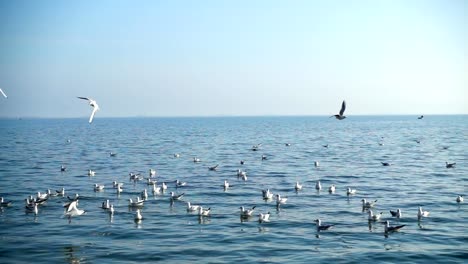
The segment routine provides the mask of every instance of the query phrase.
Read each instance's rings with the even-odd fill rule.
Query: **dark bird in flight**
[[[346,118],[346,116],[344,116],[345,108],[346,110],[346,102],[343,100],[340,112],[339,113],[339,114],[331,116],[332,117],[334,117],[339,120],[342,120]]]

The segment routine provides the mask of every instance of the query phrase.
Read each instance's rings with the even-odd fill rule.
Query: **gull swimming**
[[[101,208],[104,209],[110,209],[110,201],[107,199],[106,201],[102,202]]]
[[[385,222],[385,233],[393,232],[397,231],[407,225],[390,226],[390,224],[388,220],[386,221]]]
[[[378,214],[374,214],[372,210],[369,210],[368,215],[368,220],[371,221],[376,221],[380,220],[381,217],[383,213],[382,212]]]
[[[99,191],[103,191],[105,187],[106,186],[102,185],[95,184],[94,187],[94,191],[98,192]]]
[[[59,190],[56,190],[57,197],[58,196],[62,196],[62,198],[65,194],[65,190],[62,186],[62,188],[59,192]]]
[[[147,200],[148,198],[148,196],[147,189],[145,189],[141,192],[141,196],[142,200]]]
[[[200,161],[202,160],[196,157],[194,157],[193,160],[194,163],[202,162]]]
[[[446,168],[454,168],[456,164],[457,163],[450,163],[446,162]]]
[[[0,197],[0,206],[3,207],[7,207],[11,206],[12,202],[10,201],[5,201],[3,197]]]
[[[392,217],[401,218],[402,216],[401,210],[399,209],[395,210],[397,211],[390,211],[390,212],[392,216]]]
[[[88,176],[95,176],[95,174],[96,172],[90,169],[88,171]]]
[[[285,204],[288,199],[287,197],[281,197],[280,194],[277,194],[276,197],[277,205],[279,206],[281,204]]]
[[[111,152],[109,153],[110,157],[114,157],[118,154],[117,153]]]
[[[155,183],[153,186],[152,192],[154,196],[154,194],[158,194],[160,193],[162,188],[161,187],[156,185]]]
[[[464,197],[462,195],[458,195],[456,201],[458,203],[460,203],[464,201]],[[2,200],[3,202],[3,197]]]
[[[336,188],[335,185],[332,185],[330,186],[328,191],[330,192],[328,193],[335,193]]]
[[[366,201],[366,199],[362,199],[361,202],[362,200],[362,207],[365,208],[370,208],[374,206],[377,201],[378,200],[370,201]]]
[[[155,180],[151,180],[149,177],[147,180],[147,185],[153,185],[157,184],[157,181]]]
[[[316,190],[320,191],[322,188],[320,181],[319,179],[318,181],[317,181],[315,186]]]
[[[180,154],[176,153],[174,154],[174,158],[179,158],[180,156]]]
[[[198,215],[201,216],[209,216],[211,211],[211,208],[205,209],[201,206],[200,206],[198,210]]]
[[[65,172],[66,171],[66,167],[63,165],[61,165],[61,172]]]
[[[349,186],[347,189],[347,195],[353,195],[358,191],[355,189],[351,189]]]
[[[273,197],[273,193],[268,189],[266,190],[262,190],[262,193],[263,199],[268,200],[272,199]]]
[[[161,188],[163,191],[167,190],[168,187],[167,186],[165,182],[163,182],[161,186]]]
[[[187,211],[190,212],[194,212],[199,210],[200,206],[198,205],[193,205],[189,202],[187,202]]]
[[[35,203],[31,206],[26,206],[25,209],[26,207],[26,212],[29,213],[34,213],[34,215],[37,215],[38,213],[38,205],[39,204]]]
[[[346,118],[346,116],[344,116],[345,108],[346,110],[346,105],[345,100],[343,100],[341,108],[339,114],[333,115],[330,117],[334,117],[339,120],[342,120]]]
[[[319,161],[315,161],[314,164],[315,167],[319,167]]]
[[[296,180],[295,189],[297,191],[302,190],[303,186],[304,185],[302,185],[297,181]]]
[[[8,97],[0,87],[0,92],[6,99]]]
[[[85,211],[77,208],[78,200],[70,202],[70,203],[67,207],[65,211],[65,215],[70,217],[75,216],[79,216],[85,213]]]
[[[254,206],[250,209],[245,209],[242,205],[240,208],[240,213],[241,217],[246,217],[244,218],[252,216],[253,213],[256,207],[257,206]]]
[[[140,209],[137,209],[135,215],[134,219],[135,221],[139,221],[143,219],[143,216],[141,214]]]
[[[323,225],[321,224],[321,220],[319,219],[314,220],[315,224],[316,222],[317,227],[317,231],[322,231],[330,229],[334,226],[332,225]]]
[[[229,188],[230,186],[229,182],[226,180],[224,180],[223,188],[225,189],[225,190]]]
[[[150,167],[149,172],[149,176],[152,177],[156,175],[156,170],[155,169],[151,169]]]
[[[185,193],[184,193],[177,195],[173,192],[171,192],[171,200],[179,200],[183,197]]]
[[[215,164],[217,165],[207,168],[211,171],[216,171],[218,166],[219,166],[219,164]]]
[[[137,199],[138,200],[134,201],[130,198],[129,199],[129,207],[142,207],[144,205],[144,201],[139,198],[141,197],[137,197]]]
[[[94,116],[97,110],[98,111],[100,109],[96,101],[90,98],[84,97],[79,97],[77,98],[89,101],[89,105],[94,108],[93,109],[93,110],[89,119],[89,123],[92,123]]]
[[[269,218],[270,216],[270,212],[269,212],[265,214],[261,213],[259,215],[259,220],[258,218],[259,223],[270,222]]]
[[[176,184],[176,188],[179,187],[185,186],[187,183],[186,182],[182,182],[177,179],[175,182]]]
[[[423,211],[422,207],[420,205],[418,212],[417,217],[418,215],[418,219],[421,219],[423,217],[428,217],[430,213],[429,211]]]
[[[384,166],[389,166],[393,164],[386,162],[382,162],[380,163]]]

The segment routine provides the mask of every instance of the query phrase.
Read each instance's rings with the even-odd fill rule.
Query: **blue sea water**
[[[353,116],[341,121],[325,117],[224,117],[202,118],[96,118],[90,126],[85,119],[44,119],[0,120],[0,196],[12,201],[12,206],[2,208],[0,214],[0,263],[116,263],[165,261],[171,263],[231,263],[236,261],[274,263],[336,262],[341,263],[426,263],[430,260],[436,263],[463,263],[468,258],[467,241],[468,216],[465,202],[458,204],[455,200],[458,194],[466,194],[468,176],[467,151],[468,116],[427,116],[420,121],[414,116]],[[87,214],[69,219],[63,216],[66,197],[52,197],[40,208],[37,216],[25,213],[24,198],[49,189],[55,191],[63,187],[69,196],[80,193],[79,208],[86,210]],[[383,212],[383,219],[388,219],[392,225],[406,224],[402,231],[385,235],[382,223],[369,223],[361,205],[361,198],[378,201],[373,212]],[[134,182],[129,180],[128,172],[140,172],[147,178],[150,167],[156,169],[158,182],[168,182],[169,190],[163,194],[153,196],[145,180]],[[128,198],[136,198],[145,187],[150,193],[142,211],[144,219],[139,223],[134,222],[134,211],[128,207]],[[259,224],[256,215],[246,221],[240,218],[239,206],[250,207],[255,205],[257,214],[271,212],[270,222]],[[186,213],[186,201],[212,208],[212,217],[199,218],[196,213]],[[274,201],[263,201],[261,190],[267,188],[288,198],[287,203],[277,208]],[[318,233],[313,220],[318,218],[334,226],[331,230]],[[117,210],[112,218],[100,206],[107,198]],[[183,201],[170,204],[170,191],[185,193]],[[430,212],[429,217],[418,221],[417,212],[419,205]],[[124,183],[124,192],[118,195],[111,185],[114,180]],[[402,209],[403,217],[399,220],[391,217],[388,210]],[[237,169],[247,171],[248,181],[237,178]],[[188,182],[186,187],[175,189],[176,178]],[[293,188],[296,180],[304,184],[303,190],[296,193]],[[92,186],[96,183],[106,185],[103,192],[95,192]],[[224,192],[221,184],[227,179],[233,186]],[[356,195],[347,197],[347,186],[357,189]],[[446,169],[445,161],[458,163],[455,168]],[[320,192],[315,189],[316,180],[321,180],[323,188]],[[327,190],[334,183],[337,189],[335,194],[329,194]],[[94,177],[87,176],[88,168],[97,171]],[[209,171],[208,167],[219,164],[218,171]],[[252,146],[261,143],[259,151],[251,151]],[[201,158],[201,163],[193,163],[193,157]],[[67,167],[66,173],[59,170],[62,164]],[[391,166],[382,166],[380,162],[391,162]],[[116,152],[117,156],[111,158],[108,152]],[[320,161],[320,167],[314,167],[314,161]],[[180,153],[180,158],[174,158],[174,153]]]

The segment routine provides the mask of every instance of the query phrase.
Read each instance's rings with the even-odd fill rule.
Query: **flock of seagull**
[[[61,197],[65,199],[65,188],[53,192],[49,189],[45,193],[37,192],[35,196],[31,195],[25,199],[25,212],[37,215],[39,211],[39,207],[45,205],[48,200],[53,197]],[[159,195],[165,193],[168,189],[168,184],[165,182],[158,186],[157,171],[154,169],[149,169],[148,177],[144,177],[139,173],[129,173],[129,179],[135,183],[142,182],[148,186],[153,195]],[[79,193],[73,196],[66,196],[67,202],[63,204],[64,210],[63,215],[71,221],[72,217],[81,216],[87,212],[79,207]],[[134,219],[137,223],[141,222],[144,218],[141,210],[148,199],[148,189],[145,188],[135,199],[128,198],[128,207],[135,210]],[[362,199],[362,209],[369,214],[367,218],[369,222],[375,222],[381,220],[383,212],[375,214],[372,209],[378,200],[370,201]],[[276,201],[276,207],[279,211],[279,207],[287,203],[288,198],[283,196],[279,193],[275,194],[268,189],[262,190],[262,198],[267,201]],[[211,208],[205,208],[200,205],[194,205],[187,201],[186,204],[186,209],[188,213],[196,213],[201,218],[210,217],[211,213]],[[247,208],[239,206],[241,219],[249,219],[255,215],[256,207]],[[380,223],[384,224],[384,231],[385,235],[402,229],[405,225],[398,225],[392,226],[388,220],[386,220]],[[91,123],[99,107],[96,101],[87,97],[78,97],[79,99],[86,100],[93,109],[88,122]],[[108,199],[102,202],[100,208],[107,211],[112,218],[115,211],[113,203],[112,205]],[[335,225],[327,224],[323,224],[321,219],[314,220],[318,232],[325,231],[330,229]],[[266,223],[270,222],[270,212],[262,212],[256,215],[260,224]],[[171,206],[174,202],[183,201],[184,193],[177,194],[171,190],[170,195]],[[343,100],[339,114],[330,116],[340,120],[345,119],[344,113],[346,108],[346,102]],[[118,196],[122,193],[124,184],[120,182],[114,181],[112,186]],[[429,211],[425,211],[420,206],[416,215],[419,222],[423,218],[429,217]],[[13,206],[12,201],[7,201],[1,196],[0,205],[1,209]],[[400,208],[395,211],[390,211],[390,216],[398,219],[402,219],[402,212]],[[242,180],[247,181],[247,173],[239,169],[237,172],[237,177]],[[186,182],[175,180],[174,188],[178,189],[186,186]],[[352,196],[356,194],[358,190],[348,187],[346,190],[346,196]],[[105,189],[105,185],[94,184],[94,192],[100,192]],[[303,185],[298,181],[294,184],[294,189],[297,193],[303,189]],[[314,186],[317,191],[321,191],[323,187],[319,179]],[[220,186],[226,190],[232,187],[227,180],[224,180],[224,184]],[[336,185],[331,185],[328,189],[328,193],[332,194],[336,192]],[[261,144],[252,146],[251,151],[257,151],[261,148]],[[456,199],[456,203],[461,203],[465,200],[461,194]],[[89,177],[94,177],[97,173],[90,169],[87,173]],[[446,162],[446,168],[454,168],[456,163],[450,163]],[[211,171],[217,171],[219,164],[207,168]],[[201,162],[200,158],[195,157],[192,162],[196,163]],[[63,173],[66,171],[66,167],[62,165],[60,169]],[[109,152],[110,157],[115,157],[117,153]],[[389,166],[393,164],[382,162],[382,166]],[[318,167],[320,162],[315,161],[313,166]],[[176,153],[173,158],[178,158],[181,156]],[[267,160],[266,156],[262,154],[262,160]],[[7,98],[6,94],[0,89],[4,97]],[[245,161],[241,160],[239,164],[243,165]],[[285,146],[291,146],[287,142]],[[423,115],[417,118],[422,119]]]

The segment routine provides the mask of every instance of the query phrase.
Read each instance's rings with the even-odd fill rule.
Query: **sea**
[[[0,213],[0,263],[235,263],[388,263],[466,263],[468,256],[468,201],[456,203],[457,195],[467,195],[468,165],[468,115],[428,115],[421,119],[409,116],[350,116],[342,121],[324,116],[127,118],[97,118],[89,125],[86,117],[69,119],[0,119],[0,196],[11,202],[10,206],[2,206]],[[65,188],[65,196],[51,196],[39,207],[37,215],[25,211],[25,199],[50,190],[54,193]],[[129,198],[135,200],[145,188],[150,193],[141,210],[144,220],[134,221],[135,208],[129,207]],[[64,206],[74,194],[79,194],[78,208],[86,211],[84,215],[72,217],[64,216]],[[147,182],[150,169],[155,169],[157,184],[167,183],[168,190],[154,196]],[[196,212],[187,212],[186,201],[211,209],[211,216],[200,218]],[[382,213],[380,221],[368,221],[368,210],[362,207],[362,199],[377,201],[372,209],[375,215]],[[266,189],[289,199],[278,207],[275,200],[263,200],[261,191]],[[387,219],[391,226],[405,225],[399,232],[385,233],[384,223]],[[256,209],[251,218],[241,218],[240,206]],[[100,206],[108,199],[116,210],[112,216]],[[315,219],[321,219],[323,225],[333,225],[330,230],[317,231]],[[269,213],[271,221],[259,223],[257,215]],[[112,181],[123,182],[123,192],[118,195]],[[418,220],[418,207],[430,212],[429,216]],[[392,217],[389,210],[402,209],[402,218]],[[184,195],[181,200],[171,201],[170,192]],[[131,180],[128,173],[141,174],[142,180]],[[238,169],[247,173],[247,179],[238,178]],[[94,191],[94,184],[105,185],[103,191]],[[355,195],[347,195],[347,187],[357,190]],[[186,182],[186,186],[176,187],[175,180]],[[303,185],[303,190],[295,191],[296,181]],[[446,162],[456,163],[455,168],[446,168]],[[331,185],[336,185],[336,193],[328,193]],[[222,187],[226,179],[231,185],[227,190]],[[322,190],[315,189],[317,181],[321,182]],[[95,170],[95,176],[88,176],[88,170]],[[218,164],[217,171],[208,169]]]

